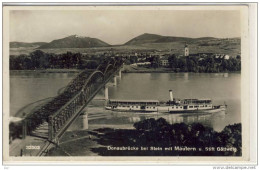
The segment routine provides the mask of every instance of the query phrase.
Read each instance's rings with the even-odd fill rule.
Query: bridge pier
[[[121,70],[120,68],[118,75],[121,80]]]
[[[23,126],[22,131],[23,131],[22,135],[22,139],[25,139],[27,135],[27,119],[24,119],[23,122]]]
[[[105,100],[108,100],[109,99],[108,92],[108,86],[106,84],[104,90]]]
[[[116,76],[112,77],[114,78],[114,86],[118,85],[117,84],[117,81]]]
[[[88,114],[84,114],[82,117],[83,124],[82,129],[85,129],[83,130],[88,129]]]

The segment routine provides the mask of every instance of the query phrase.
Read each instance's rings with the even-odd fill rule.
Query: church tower
[[[189,56],[189,49],[187,43],[185,43],[184,56],[186,56],[184,57]]]

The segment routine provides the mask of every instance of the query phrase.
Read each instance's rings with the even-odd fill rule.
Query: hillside
[[[146,34],[143,34],[132,39],[125,43],[124,45],[134,45],[148,43],[152,43],[156,41],[161,38],[163,38],[163,36],[154,34],[150,34],[144,33]]]
[[[73,36],[67,37],[59,40],[55,40],[40,47],[42,51],[49,53],[56,53],[54,54],[66,53],[67,51],[74,52],[87,53],[91,54],[104,53],[112,49],[113,49],[115,53],[131,53],[153,51],[159,51],[167,53],[171,52],[177,55],[182,55],[184,52],[184,47],[185,43],[188,43],[190,51],[190,54],[201,53],[214,53],[227,54],[231,56],[236,56],[241,54],[241,38],[220,38],[208,37],[194,38],[176,37],[164,36],[153,34],[143,34],[135,38],[122,45],[117,45],[113,46],[94,38],[83,37]],[[13,55],[28,54],[34,51],[36,47],[29,47],[27,48],[10,48],[10,54]]]
[[[35,42],[31,43],[21,42],[10,42],[10,48],[14,48],[27,47],[35,47],[36,48],[45,44],[47,43],[45,42]]]
[[[153,34],[143,33],[145,34],[143,34],[132,39],[124,44],[125,45],[135,45],[149,43],[159,43],[176,42],[189,42],[194,40],[196,39],[184,37],[176,37],[168,36],[164,36]],[[204,37],[207,38],[212,38],[210,37]]]
[[[44,49],[61,48],[83,48],[100,47],[106,47],[110,46],[110,45],[100,40],[95,38],[86,37],[82,37],[75,35],[73,35],[71,36],[56,40],[51,41],[53,42],[47,43],[39,47],[39,49]]]

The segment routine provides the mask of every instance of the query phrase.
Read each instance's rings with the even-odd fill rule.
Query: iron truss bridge
[[[95,96],[117,72],[119,72],[123,64],[122,59],[111,58],[111,59],[104,61],[93,71],[85,70],[81,72],[67,85],[62,93],[46,104],[42,106],[31,114],[27,116],[24,122],[24,130],[25,135],[32,135],[36,129],[47,124],[48,130],[48,135],[46,138],[49,142],[39,153],[39,155],[43,155],[44,151],[52,144],[59,145],[59,140],[68,128],[80,114],[81,112],[87,105]]]

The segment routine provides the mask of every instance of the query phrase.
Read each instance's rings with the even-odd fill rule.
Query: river
[[[117,78],[117,86],[109,85],[109,99],[148,99],[169,100],[169,90],[172,89],[174,97],[179,98],[211,98],[216,105],[226,103],[228,106],[227,111],[213,114],[199,115],[152,113],[153,114],[113,112],[104,109],[103,92],[102,90],[91,103],[84,110],[84,114],[79,117],[68,130],[93,129],[106,127],[115,128],[133,128],[134,121],[135,122],[149,118],[158,118],[163,117],[170,123],[176,123],[183,122],[188,123],[199,122],[205,125],[213,127],[215,131],[220,131],[227,125],[241,122],[241,96],[240,89],[241,73],[130,73],[123,74],[121,79]],[[35,105],[57,95],[73,78],[78,73],[43,73],[31,71],[16,71],[10,73],[10,116],[20,116],[22,112],[29,110],[28,107]]]

